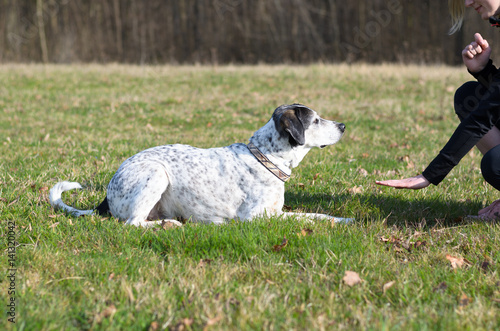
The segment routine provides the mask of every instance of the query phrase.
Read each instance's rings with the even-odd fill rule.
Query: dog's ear
[[[292,105],[281,111],[279,117],[277,121],[278,131],[282,134],[287,134],[289,137],[290,144],[294,147],[298,145],[305,145],[305,130],[308,126],[308,117],[310,114],[310,110],[306,107],[302,106],[298,106]]]

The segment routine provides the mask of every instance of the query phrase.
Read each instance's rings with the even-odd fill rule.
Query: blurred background
[[[334,63],[342,62],[442,64],[461,65],[461,49],[472,40],[474,32],[479,32],[490,41],[494,52],[500,52],[500,29],[493,28],[471,9],[467,9],[466,22],[462,29],[451,37],[448,33],[451,23],[447,1],[425,0],[418,1],[404,0],[207,0],[148,0],[0,0],[0,62],[86,63],[179,64],[275,63],[302,64],[315,62]]]

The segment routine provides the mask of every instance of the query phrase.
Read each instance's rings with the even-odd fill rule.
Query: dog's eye
[[[317,118],[312,122],[315,124],[319,124],[319,119]]]

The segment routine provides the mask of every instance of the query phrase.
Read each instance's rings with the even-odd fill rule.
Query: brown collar
[[[278,178],[284,182],[288,181],[291,177],[285,173],[281,170],[264,155],[254,144],[250,142],[247,146],[252,154],[256,157],[259,162],[272,173]]]

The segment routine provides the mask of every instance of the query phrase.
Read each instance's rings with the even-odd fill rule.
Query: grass
[[[452,107],[453,91],[469,78],[463,68],[407,66],[334,66],[178,67],[5,65],[0,68],[0,177],[1,241],[8,245],[8,223],[16,221],[15,295],[8,294],[9,279],[2,275],[0,299],[4,312],[11,296],[16,298],[16,324],[9,323],[6,312],[0,322],[1,330],[114,330],[281,329],[490,330],[499,328],[500,288],[500,228],[498,222],[481,222],[464,218],[499,198],[498,192],[485,184],[479,171],[480,153],[472,150],[439,186],[416,191],[395,190],[374,185],[375,180],[413,176],[423,171],[451,135],[457,123]],[[301,102],[318,111],[324,117],[344,122],[348,128],[340,143],[325,149],[311,151],[286,184],[285,204],[293,211],[323,212],[337,216],[357,218],[351,225],[334,225],[324,222],[309,224],[290,219],[264,218],[245,223],[233,221],[223,226],[188,224],[178,229],[141,229],[125,226],[114,219],[91,216],[77,219],[52,209],[47,201],[48,189],[59,180],[79,181],[86,189],[64,194],[64,200],[82,209],[96,206],[105,195],[106,185],[120,164],[129,156],[151,146],[174,143],[212,147],[247,141],[253,132],[263,125],[279,104]],[[363,279],[351,288],[343,280],[346,271],[354,271]],[[0,260],[4,276],[10,264],[6,248]],[[466,259],[462,268],[453,268],[449,256]]]

